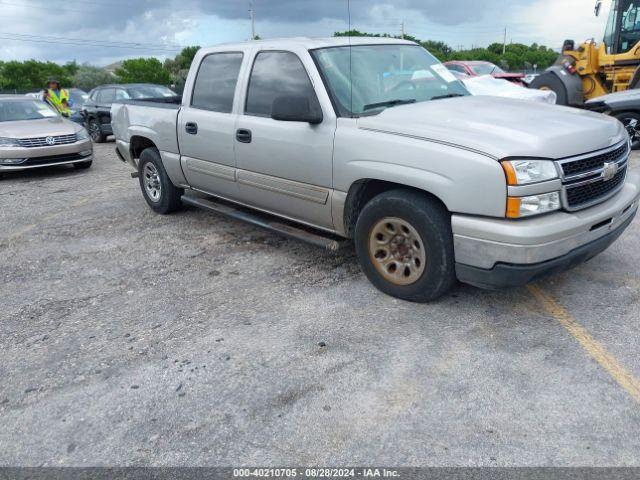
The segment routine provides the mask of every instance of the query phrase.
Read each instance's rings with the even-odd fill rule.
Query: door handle
[[[186,133],[193,135],[196,135],[198,132],[198,127],[197,123],[193,122],[187,122],[185,125],[185,129]]]
[[[236,132],[236,140],[242,143],[251,143],[252,139],[252,134],[250,130],[244,129],[238,129]]]

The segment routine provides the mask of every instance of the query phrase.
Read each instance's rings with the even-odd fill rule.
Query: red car
[[[494,78],[503,79],[510,81],[521,86],[525,86],[523,80],[525,76],[524,74],[512,73],[508,73],[501,69],[501,68],[490,62],[482,61],[451,61],[443,63],[450,71],[465,74],[471,77],[486,75],[492,75]]]

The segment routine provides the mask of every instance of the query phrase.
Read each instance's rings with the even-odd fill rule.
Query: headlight
[[[5,137],[0,137],[0,147],[20,147],[20,143],[19,143],[18,139]]]
[[[513,186],[520,185],[526,185],[554,179],[558,178],[558,173],[554,162],[549,160],[512,160],[502,162],[502,166],[505,172],[507,178],[508,184]]]
[[[84,140],[89,138],[89,135],[86,129],[83,128],[76,133],[77,140]]]
[[[525,197],[509,197],[507,201],[507,218],[521,218],[546,213],[560,209],[561,205],[560,196],[559,192],[553,192]]]

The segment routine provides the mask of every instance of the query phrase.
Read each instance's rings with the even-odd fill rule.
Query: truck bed
[[[111,115],[113,132],[118,140],[129,143],[131,139],[139,135],[152,141],[161,152],[179,154],[177,131],[177,124],[182,98],[177,96],[172,97],[131,100],[124,100],[113,104],[111,108]]]

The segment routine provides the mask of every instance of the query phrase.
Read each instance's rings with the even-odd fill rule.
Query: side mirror
[[[318,124],[322,122],[323,118],[319,105],[312,110],[308,97],[300,96],[282,96],[276,98],[273,102],[272,107],[271,118],[275,120],[295,122],[306,122],[312,124]]]
[[[602,2],[601,0],[597,0],[594,12],[596,17],[598,17],[600,14],[602,6]]]

